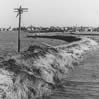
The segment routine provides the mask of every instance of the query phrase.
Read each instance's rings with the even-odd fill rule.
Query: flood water
[[[85,59],[84,57],[84,59],[79,66],[74,69],[70,76],[70,80],[64,82],[64,86],[63,88],[59,88],[55,90],[57,91],[54,91],[53,95],[52,95],[46,99],[99,99],[99,50],[98,50],[93,53],[87,55]]]

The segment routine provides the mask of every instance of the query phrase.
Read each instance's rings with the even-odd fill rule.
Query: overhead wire
[[[18,0],[17,4],[17,8],[19,8],[21,6],[23,9],[25,4],[24,5],[25,1],[26,0]],[[26,25],[24,21],[25,21],[25,19],[22,13],[21,18],[21,26],[25,26]]]
[[[21,25],[24,26],[25,25],[24,22],[24,18],[22,13],[22,17],[21,15],[22,18],[21,21]],[[24,7],[24,0],[21,0],[20,3],[21,6]]]
[[[24,0],[18,0],[17,6],[19,9],[20,5],[22,8],[24,5]],[[21,18],[21,26],[24,26],[24,18],[22,13]]]

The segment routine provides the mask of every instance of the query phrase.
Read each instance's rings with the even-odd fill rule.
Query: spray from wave
[[[82,59],[85,54],[98,48],[98,43],[95,41],[91,39],[87,38],[82,38],[81,40],[67,45],[63,45],[51,48],[52,47],[48,47],[44,48],[39,46],[30,46],[27,50],[22,52],[7,59],[5,59],[1,62],[0,63],[0,99],[35,99],[43,96],[47,96],[51,94],[52,90],[54,90],[61,82],[62,81],[67,78],[69,71],[76,67]]]

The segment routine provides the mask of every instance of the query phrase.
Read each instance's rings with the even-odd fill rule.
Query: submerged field
[[[47,99],[99,99],[99,50],[98,50],[94,52],[92,52],[87,54],[79,65],[80,66],[76,66],[72,72],[70,74],[68,78],[68,80],[64,81],[64,86],[62,88],[60,87],[55,90],[51,96],[47,97],[44,98]],[[7,54],[11,54],[16,52],[17,50],[17,32],[1,32],[0,35],[0,57],[3,56],[7,56]],[[61,40],[51,38],[43,37],[30,38],[26,38],[26,33],[22,33],[21,36],[21,50],[22,50],[32,44],[33,45],[37,44],[35,45],[46,46],[43,44],[47,43],[53,46],[64,44],[68,44],[70,42],[67,42],[61,39]],[[99,37],[97,36],[92,36],[91,38],[95,39],[95,40],[99,41]]]

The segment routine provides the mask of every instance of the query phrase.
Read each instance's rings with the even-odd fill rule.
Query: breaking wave
[[[68,77],[68,74],[70,70],[74,70],[72,69],[79,64],[85,54],[91,51],[93,51],[97,49],[98,47],[98,43],[95,41],[91,39],[87,38],[82,38],[80,41],[74,42],[70,44],[53,47],[54,48],[48,47],[44,48],[39,46],[30,46],[27,50],[20,53],[16,55],[10,57],[4,60],[0,63],[0,99],[35,99],[43,96],[47,96],[50,95],[57,85],[61,84],[61,80],[62,81]]]

